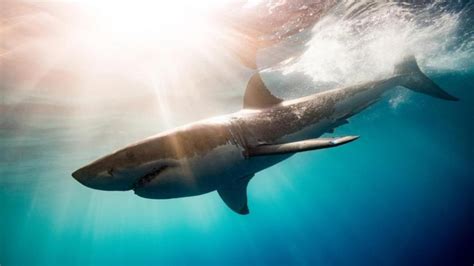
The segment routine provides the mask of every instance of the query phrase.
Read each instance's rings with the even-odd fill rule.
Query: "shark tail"
[[[411,56],[405,57],[400,63],[395,66],[394,74],[406,76],[403,80],[405,80],[400,85],[417,92],[429,95],[438,98],[451,101],[458,101],[459,99],[451,95],[442,89],[434,82],[421,71],[418,65],[415,57],[412,54]]]

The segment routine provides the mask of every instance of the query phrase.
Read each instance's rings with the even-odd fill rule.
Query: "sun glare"
[[[91,0],[80,2],[88,14],[94,18],[94,25],[97,31],[105,35],[116,39],[134,41],[148,41],[152,40],[169,41],[189,41],[202,35],[212,24],[209,20],[210,14],[221,4],[226,1],[213,0],[199,1],[110,1],[106,0],[98,1]]]
[[[192,60],[197,60],[201,58],[208,60],[214,57],[208,53],[218,50],[222,43],[216,40],[224,35],[218,17],[219,8],[232,0],[180,1],[119,1],[105,0],[99,1],[87,0],[76,2],[81,11],[80,21],[77,28],[69,33],[72,38],[74,44],[80,44],[79,49],[89,56],[93,55],[94,65],[99,61],[107,57],[107,62],[114,62],[106,67],[110,69],[122,68],[127,69],[127,75],[132,75],[141,69],[156,71],[161,69],[168,73],[162,78],[169,79],[171,68],[178,69],[191,64]]]
[[[243,88],[245,84],[239,84],[242,75],[240,62],[229,47],[235,42],[241,43],[242,38],[227,27],[221,20],[233,7],[229,2],[240,0],[172,1],[88,0],[36,1],[25,0],[11,6],[6,13],[9,17],[0,28],[0,39],[8,40],[1,49],[1,63],[7,65],[3,77],[6,83],[15,84],[15,93],[5,97],[9,103],[22,103],[37,95],[52,101],[63,102],[67,99],[71,101],[70,108],[78,118],[114,112],[134,113],[130,110],[149,114],[153,113],[160,126],[169,127],[164,121],[170,120],[171,126],[218,113],[216,108],[229,108],[216,100],[221,94],[234,96],[234,90],[225,90],[221,88]],[[193,109],[193,104],[200,106]]]

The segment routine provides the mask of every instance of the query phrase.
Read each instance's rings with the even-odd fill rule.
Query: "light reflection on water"
[[[409,92],[399,101],[410,100],[394,107],[387,99],[399,99],[400,91],[395,91],[382,102],[364,112],[336,131],[337,135],[362,135],[360,140],[336,149],[299,154],[257,175],[248,185],[250,216],[239,216],[228,210],[215,192],[197,197],[159,201],[138,198],[131,192],[107,192],[91,190],[78,184],[69,174],[89,161],[139,139],[193,120],[239,110],[248,72],[227,57],[208,64],[212,69],[183,64],[167,69],[160,65],[162,73],[151,72],[150,76],[129,79],[125,70],[106,74],[96,69],[80,77],[58,78],[68,71],[55,74],[49,81],[27,82],[5,79],[0,132],[0,264],[157,264],[253,264],[392,265],[425,263],[432,264],[465,260],[473,243],[474,203],[472,122],[473,102],[472,46],[468,37],[460,49],[450,47],[437,54],[435,49],[415,49],[436,81],[462,101],[455,103],[445,102]],[[299,62],[282,70],[305,71],[312,77],[311,82],[289,90],[284,83],[292,73],[280,77],[281,68],[266,72],[266,81],[275,85],[275,91],[288,98],[313,93],[308,84],[349,84],[362,58],[371,62],[361,67],[374,76],[382,63],[391,63],[380,56],[364,57],[367,51],[380,51],[384,46],[368,45],[368,50],[339,39],[348,29],[345,21],[335,20],[326,28],[334,30],[330,35],[317,29],[308,49]],[[458,36],[456,14],[447,14],[440,20],[447,23],[430,36],[430,26],[412,29],[416,47],[421,47],[420,39],[436,45],[440,38]],[[376,27],[368,33],[376,45],[384,33]],[[321,67],[339,57],[347,60],[328,69]],[[324,45],[339,48],[320,57]],[[369,20],[372,14],[386,10],[384,6],[361,18]],[[389,46],[395,58],[400,49]],[[106,65],[108,57],[96,59]],[[158,77],[161,83],[147,82]],[[199,83],[191,78],[201,77]]]

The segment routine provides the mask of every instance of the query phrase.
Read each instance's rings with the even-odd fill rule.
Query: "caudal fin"
[[[405,87],[414,91],[426,94],[438,98],[451,101],[458,101],[459,99],[449,94],[442,89],[421,71],[414,56],[407,56],[402,62],[395,66],[394,75],[406,75],[407,77],[401,85]]]

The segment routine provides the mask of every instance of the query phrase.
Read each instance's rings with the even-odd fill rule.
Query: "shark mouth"
[[[145,175],[140,178],[134,183],[132,185],[132,189],[135,190],[135,189],[144,187],[151,182],[162,172],[167,168],[169,167],[167,166],[163,166],[157,169],[155,167],[151,172]]]

